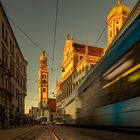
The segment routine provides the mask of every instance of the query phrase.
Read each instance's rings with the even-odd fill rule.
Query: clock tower
[[[47,59],[45,55],[45,51],[43,49],[42,54],[40,58],[40,65],[38,73],[38,106],[40,111],[41,109],[40,115],[43,116],[44,116],[44,112],[47,108],[48,100],[48,72],[47,63]]]

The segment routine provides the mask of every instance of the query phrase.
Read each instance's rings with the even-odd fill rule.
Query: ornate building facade
[[[48,85],[48,74],[47,59],[45,55],[45,52],[44,49],[40,58],[40,65],[38,73],[38,109],[39,107],[38,112],[38,118],[45,117],[46,117],[48,121],[52,121],[53,120],[56,106],[56,99],[53,99],[49,98]]]
[[[124,5],[121,2],[120,4],[120,0],[118,0],[118,4],[114,7],[113,8],[109,13],[107,17],[107,48],[104,50],[107,50],[112,42],[114,38],[115,38],[122,26],[126,20],[130,13],[130,11],[129,7]]]
[[[82,81],[87,72],[99,61],[103,54],[103,48],[98,48],[93,46],[89,46],[87,43],[83,44],[81,44],[74,42],[74,39],[69,37],[69,35],[68,33],[66,40],[64,48],[64,57],[62,65],[62,77],[61,81],[59,81],[57,80],[56,86],[56,90],[57,96],[56,94],[57,106],[57,113],[58,111],[61,115],[61,111],[64,105],[65,99],[69,98],[73,93],[74,95],[74,91],[79,85]]]
[[[27,90],[27,62],[24,58],[16,39],[8,20],[8,19],[0,2],[0,126],[7,125],[11,124],[12,121],[18,117],[24,114],[25,102],[25,98]]]

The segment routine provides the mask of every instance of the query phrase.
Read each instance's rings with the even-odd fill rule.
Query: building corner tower
[[[117,34],[121,28],[128,16],[129,16],[130,12],[130,8],[128,6],[124,5],[119,1],[121,0],[118,0],[118,4],[114,7],[112,9],[109,13],[107,17],[107,47],[105,48],[105,52],[110,46],[110,45]]]

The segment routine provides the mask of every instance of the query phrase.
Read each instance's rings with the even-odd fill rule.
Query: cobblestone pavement
[[[20,128],[4,130],[0,130],[0,140],[140,140],[140,135],[132,134],[128,133],[111,131],[95,129],[81,128],[76,127],[72,127],[57,125],[50,125],[46,126],[33,126]]]

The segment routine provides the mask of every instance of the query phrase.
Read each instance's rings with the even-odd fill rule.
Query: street
[[[140,139],[140,135],[136,134],[127,133],[121,132],[122,133],[118,132],[105,130],[94,129],[84,128],[73,127],[57,125],[46,125],[42,126],[38,125],[39,126],[34,126],[19,128],[14,129],[0,130],[0,140],[39,140],[138,140]]]

